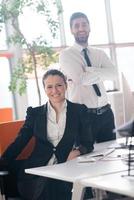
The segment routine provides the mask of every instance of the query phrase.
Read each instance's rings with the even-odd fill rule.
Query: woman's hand
[[[80,152],[77,148],[77,150],[72,150],[69,154],[67,160],[71,160],[79,156],[80,156]]]

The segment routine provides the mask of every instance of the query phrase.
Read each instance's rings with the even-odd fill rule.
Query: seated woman
[[[65,94],[67,87],[66,79],[62,72],[53,69],[46,72],[43,77],[43,86],[48,98],[48,102],[44,105],[35,108],[29,107],[27,110],[27,114],[25,122],[18,135],[14,142],[9,146],[2,156],[2,159],[7,161],[11,173],[17,174],[17,180],[18,190],[22,199],[25,200],[71,200],[71,191],[72,187],[71,183],[51,179],[27,174],[23,171],[28,168],[51,165],[58,163],[62,163],[75,158],[80,155],[91,152],[93,149],[93,141],[88,119],[86,119],[86,107],[83,105],[72,103],[65,99]],[[29,158],[19,163],[19,161],[15,160],[18,155],[23,149],[32,137],[33,135],[36,140],[35,146],[33,151]]]

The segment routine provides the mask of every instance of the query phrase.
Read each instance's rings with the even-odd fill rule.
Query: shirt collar
[[[55,111],[51,105],[49,100],[47,104],[48,113],[52,112],[56,112]],[[67,103],[66,98],[62,105],[61,111],[64,111],[62,110],[67,109]]]
[[[78,52],[79,51],[81,54],[82,52],[82,50],[86,48],[82,46],[75,42],[73,46],[74,46],[75,50],[76,48]],[[88,51],[90,51],[89,48],[89,46],[86,47]]]

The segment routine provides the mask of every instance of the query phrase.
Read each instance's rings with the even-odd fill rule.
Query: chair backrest
[[[24,120],[16,120],[18,121],[13,121],[2,123],[0,123],[0,155],[4,152],[9,145],[14,141],[20,129],[23,125],[24,124]],[[33,137],[29,142],[26,147],[25,147],[21,153],[17,158],[18,159],[25,159],[30,155],[33,150],[35,142],[35,138]]]
[[[0,108],[0,123],[9,121],[13,121],[13,109],[8,107],[6,108]]]

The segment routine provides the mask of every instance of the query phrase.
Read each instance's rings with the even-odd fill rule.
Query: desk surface
[[[97,177],[90,178],[86,178],[80,181],[83,186],[87,186],[94,187],[100,189],[109,191],[121,194],[132,197],[134,197],[134,176],[133,177],[129,176],[127,176],[127,170],[126,172],[122,172],[111,174],[109,174]],[[134,174],[134,170],[133,173]]]
[[[134,197],[134,179],[131,183],[131,181],[121,177],[121,174],[126,174],[127,172],[128,166],[121,161],[120,155],[122,155],[124,150],[114,148],[116,150],[109,155],[102,158],[96,157],[96,161],[94,162],[86,162],[80,163],[79,158],[60,164],[49,166],[26,169],[26,173],[33,174],[50,178],[53,178],[61,180],[69,181],[74,183],[72,200],[81,200],[83,196],[83,194],[84,188],[88,186],[110,191],[117,193],[119,193],[133,197]],[[84,156],[92,156],[99,153],[101,154],[104,150],[108,151],[111,147],[113,148],[118,145],[116,145],[116,141],[112,141],[108,142],[102,143],[95,145],[95,149],[94,152]],[[83,155],[82,157],[81,159],[83,159]]]
[[[94,162],[80,163],[78,162],[78,158],[73,160],[60,164],[49,166],[40,167],[27,169],[25,171],[26,173],[33,174],[41,176],[63,180],[71,182],[75,182],[76,180],[85,178],[90,177],[94,177],[99,176],[104,174],[108,174],[110,173],[123,171],[127,169],[127,167],[120,159],[114,160],[98,160]],[[99,144],[96,144],[94,153],[89,154],[91,155],[95,154],[102,151],[102,150],[106,149],[111,145],[115,143],[115,141],[111,141],[113,142],[107,142]]]

